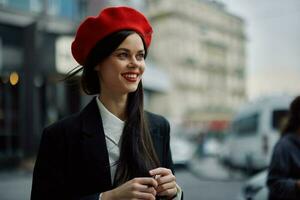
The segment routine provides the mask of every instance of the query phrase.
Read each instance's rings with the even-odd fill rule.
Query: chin
[[[136,91],[137,90],[137,86],[135,89],[132,89],[128,90],[128,93],[131,93]]]
[[[138,87],[137,86],[135,87],[127,87],[126,89],[127,93],[131,93],[136,91]]]

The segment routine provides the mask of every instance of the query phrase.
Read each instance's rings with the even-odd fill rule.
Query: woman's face
[[[99,78],[101,87],[101,93],[106,93],[106,92],[118,94],[126,94],[132,92],[136,90],[141,79],[145,68],[145,62],[144,58],[145,54],[144,46],[141,37],[135,33],[128,36],[116,49],[112,54],[99,64],[97,65],[95,69],[98,73]]]

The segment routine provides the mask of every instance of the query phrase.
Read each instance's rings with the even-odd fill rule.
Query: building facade
[[[71,85],[62,81],[62,74],[58,71],[56,49],[57,51],[57,40],[63,36],[73,36],[75,31],[75,26],[86,13],[85,1],[79,0],[25,0],[21,1],[13,0],[2,0],[0,3],[0,163],[14,163],[20,161],[20,159],[32,156],[36,153],[39,143],[41,134],[44,126],[48,125],[62,116],[75,111],[79,108],[81,103],[79,85],[75,84]]]
[[[223,4],[214,1],[204,0],[188,0],[183,3],[179,0],[166,0],[164,1],[154,1],[149,6],[148,15],[150,16],[154,29],[154,36],[152,46],[150,50],[150,58],[161,66],[164,66],[170,76],[172,86],[170,90],[167,94],[158,96],[154,101],[152,110],[164,114],[176,122],[207,129],[223,129],[231,118],[234,111],[246,98],[246,80],[245,65],[246,55],[245,48],[246,42],[244,22],[241,18],[228,12]]]

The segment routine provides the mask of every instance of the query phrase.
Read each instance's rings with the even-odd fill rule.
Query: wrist
[[[167,200],[172,200],[176,198],[178,194],[178,188],[176,186],[176,193],[173,195],[167,198]]]

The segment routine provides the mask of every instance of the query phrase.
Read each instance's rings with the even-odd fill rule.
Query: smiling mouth
[[[133,73],[126,73],[121,75],[125,78],[123,79],[125,79],[130,82],[136,82],[138,80],[139,74]]]

